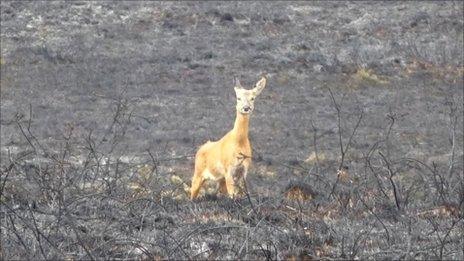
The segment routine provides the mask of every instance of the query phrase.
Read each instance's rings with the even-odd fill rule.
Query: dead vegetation
[[[219,196],[214,189],[197,201],[188,201],[189,185],[183,180],[188,180],[190,173],[173,170],[166,162],[175,161],[177,165],[190,161],[191,156],[163,159],[147,151],[142,162],[129,162],[111,153],[124,137],[125,125],[130,124],[129,106],[121,100],[117,102],[113,123],[106,132],[107,139],[95,137],[90,133],[83,140],[73,135],[72,128],[65,129],[61,150],[55,151],[41,144],[30,127],[33,119],[18,118],[16,123],[29,147],[24,152],[7,155],[6,161],[2,161],[1,197],[2,259],[106,259],[110,258],[189,259],[271,259],[304,260],[319,258],[422,258],[459,259],[462,255],[463,198],[462,181],[457,172],[462,171],[462,166],[451,160],[448,168],[435,164],[429,165],[416,159],[390,156],[392,147],[386,146],[391,140],[390,133],[397,119],[395,114],[389,115],[385,138],[371,145],[365,153],[363,169],[351,170],[343,165],[360,124],[355,124],[348,137],[344,137],[344,113],[336,95],[329,91],[339,123],[340,158],[321,161],[322,156],[313,155],[314,159],[289,166],[302,179],[288,182],[279,192],[264,196],[257,192],[262,186],[258,177],[277,180],[275,176],[252,174],[253,190],[246,187],[240,199],[233,200]],[[337,163],[340,167],[334,175],[326,172]],[[404,171],[416,175],[417,179],[404,179]],[[80,143],[83,150],[77,153],[76,145]],[[420,190],[426,190],[428,195],[421,195]],[[265,167],[256,171],[267,171]]]
[[[464,186],[462,62],[462,2],[378,2],[367,5],[359,2],[188,2],[112,1],[90,2],[0,1],[2,28],[0,150],[0,260],[76,259],[89,260],[123,259],[188,260],[192,259],[297,260],[322,259],[423,259],[464,260],[463,226]],[[263,73],[270,74],[269,91],[263,93],[252,126],[250,136],[254,145],[252,169],[237,201],[220,196],[214,183],[202,190],[198,200],[188,201],[195,149],[206,140],[220,137],[229,128],[233,73],[248,80]]]
[[[357,89],[361,87],[372,86],[385,86],[388,82],[387,78],[385,76],[381,76],[377,74],[371,69],[360,68],[356,70],[356,72],[352,75],[351,76],[350,81],[347,86],[353,89]]]

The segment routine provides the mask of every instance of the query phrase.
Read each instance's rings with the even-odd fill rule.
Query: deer
[[[226,194],[233,199],[237,193],[236,187],[238,182],[243,179],[244,182],[252,162],[252,149],[248,134],[250,117],[254,109],[255,98],[262,92],[266,85],[266,78],[262,77],[255,85],[253,89],[246,89],[241,85],[239,80],[236,77],[234,87],[236,98],[236,115],[234,125],[232,129],[220,139],[216,141],[208,141],[199,148],[195,156],[195,165],[191,188],[191,200],[196,199],[201,188],[205,180],[213,180],[218,182],[219,193]]]

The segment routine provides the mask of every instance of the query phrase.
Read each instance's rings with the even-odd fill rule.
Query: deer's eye
[[[241,98],[237,98],[238,101],[241,101]]]
[[[251,101],[254,101],[255,98],[251,98]]]

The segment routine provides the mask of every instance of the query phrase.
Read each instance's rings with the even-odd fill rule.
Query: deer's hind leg
[[[206,163],[204,155],[205,154],[200,154],[200,153],[196,155],[195,164],[195,171],[192,179],[191,192],[191,197],[190,195],[191,200],[197,198],[199,192],[205,180],[203,176],[204,172],[206,168]]]

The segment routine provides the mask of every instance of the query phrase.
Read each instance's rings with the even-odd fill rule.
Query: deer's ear
[[[237,76],[234,76],[234,87],[237,88],[242,88],[242,86]]]
[[[256,96],[260,94],[263,89],[265,88],[266,84],[266,79],[267,78],[263,77],[256,83],[256,87],[253,90],[253,94]]]

